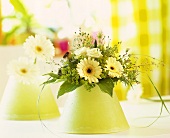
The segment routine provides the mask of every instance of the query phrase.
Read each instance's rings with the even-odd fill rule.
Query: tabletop
[[[142,100],[137,103],[131,103],[127,101],[124,101],[120,102],[122,108],[130,126],[130,129],[127,130],[122,132],[107,134],[95,134],[91,135],[69,134],[63,133],[59,131],[58,119],[30,121],[22,121],[0,120],[0,138],[125,138],[123,137],[130,138],[169,138],[170,136],[170,117],[164,107],[162,114],[162,116],[154,123],[151,126],[147,126],[149,125],[159,116],[161,108],[161,102],[153,102],[146,100]],[[166,105],[170,111],[170,102],[166,102]]]

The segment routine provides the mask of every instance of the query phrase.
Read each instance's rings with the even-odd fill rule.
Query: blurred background
[[[81,27],[84,32],[86,30],[94,32],[102,30],[105,35],[110,37],[112,41],[112,44],[122,41],[122,45],[120,47],[120,52],[127,48],[130,48],[132,53],[151,56],[164,62],[165,66],[156,67],[152,72],[147,72],[162,95],[170,95],[170,5],[170,0],[80,0],[7,0],[0,0],[0,85],[0,100],[7,78],[6,72],[5,72],[7,63],[12,59],[23,54],[22,49],[21,51],[22,44],[29,35],[33,35],[37,33],[43,34],[50,38],[54,44],[56,51],[56,58],[60,58],[64,53],[71,48],[68,44],[75,32]],[[143,93],[142,97],[149,97],[157,95],[145,73],[143,76],[140,76]],[[121,84],[117,84],[115,90],[120,100],[126,99],[126,95],[129,88]]]

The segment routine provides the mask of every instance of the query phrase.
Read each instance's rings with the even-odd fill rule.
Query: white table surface
[[[43,121],[43,125],[40,120],[36,121],[20,121],[0,120],[0,138],[126,138],[159,138],[170,138],[170,116],[166,116],[168,115],[164,108],[163,112],[163,116],[157,120],[154,124],[149,127],[144,127],[149,124],[154,120],[153,116],[158,116],[160,112],[161,104],[160,102],[153,102],[142,100],[138,103],[134,104],[127,102],[128,101],[121,102],[122,108],[125,114],[130,126],[130,129],[126,131],[117,133],[107,134],[97,134],[89,135],[67,134],[59,132],[58,119],[47,120]],[[170,102],[165,103],[170,111]],[[143,118],[145,117],[153,117],[151,118]]]

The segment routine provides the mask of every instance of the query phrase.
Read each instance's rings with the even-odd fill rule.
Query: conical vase
[[[112,97],[108,94],[102,92],[98,86],[93,87],[90,92],[86,90],[84,86],[82,86],[71,92],[66,102],[62,115],[60,119],[61,131],[68,133],[90,134],[99,133],[110,133],[122,131],[127,130],[129,127],[128,123],[123,112],[117,97],[115,93],[113,91],[113,95]]]
[[[50,86],[45,86],[43,90],[42,89],[39,82],[32,84],[23,84],[22,82],[18,82],[14,77],[9,77],[2,99],[0,107],[0,114],[1,118],[11,120],[29,120],[48,119],[57,117],[61,116],[56,102],[51,90]]]

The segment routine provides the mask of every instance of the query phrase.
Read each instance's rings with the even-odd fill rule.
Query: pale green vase
[[[87,91],[84,87],[83,85],[72,92],[70,94],[66,102],[63,113],[60,119],[61,132],[62,131],[68,133],[92,134],[95,133],[110,133],[122,131],[127,130],[129,127],[128,123],[123,112],[117,97],[115,93],[113,91],[113,95],[112,97],[105,93],[101,91],[99,87],[97,86],[92,89],[91,88],[91,92]]]
[[[16,82],[18,81],[13,77],[10,77],[7,83],[1,103],[0,108],[0,114],[1,118],[5,119],[14,120],[31,120],[48,119],[58,117],[60,116],[60,113],[58,107],[51,90],[50,86],[46,86],[43,90],[41,94],[42,87],[39,82],[32,84],[24,84],[20,82]],[[38,103],[38,98],[40,94],[41,92],[40,99]]]

